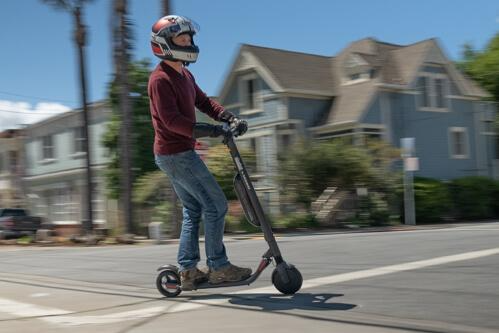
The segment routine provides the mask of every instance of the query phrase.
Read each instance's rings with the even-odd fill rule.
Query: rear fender
[[[178,267],[174,265],[166,264],[168,265],[163,265],[158,268],[157,271],[170,270],[172,270],[176,272],[177,274],[178,272]]]

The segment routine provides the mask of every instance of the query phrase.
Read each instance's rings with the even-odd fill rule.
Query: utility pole
[[[86,29],[81,20],[81,6],[77,5],[73,10],[76,28],[74,37],[77,45],[79,62],[80,76],[81,97],[83,112],[83,120],[84,124],[83,128],[84,144],[84,150],[86,154],[86,197],[87,219],[83,221],[83,227],[86,234],[92,233],[93,228],[93,212],[92,201],[93,197],[92,188],[92,174],[91,165],[90,146],[89,123],[89,112],[87,104],[87,99],[85,67],[85,57],[84,50],[86,43]]]
[[[85,234],[91,234],[93,230],[92,185],[92,178],[89,127],[89,114],[87,98],[87,92],[85,58],[86,34],[86,26],[82,23],[83,9],[83,4],[92,0],[43,0],[43,2],[53,6],[54,8],[64,10],[68,12],[73,16],[75,25],[74,38],[77,48],[78,58],[79,62],[80,86],[83,122],[84,150],[86,154],[86,206],[87,218],[82,220],[82,227]]]

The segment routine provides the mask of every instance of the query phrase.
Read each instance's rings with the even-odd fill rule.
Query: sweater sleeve
[[[209,116],[213,119],[218,121],[220,114],[225,110],[222,106],[212,99],[207,96],[199,87],[195,81],[194,76],[188,71],[187,71],[192,79],[194,86],[196,95],[195,102],[195,106],[202,112]]]
[[[168,80],[159,78],[160,79],[153,80],[150,84],[150,98],[155,107],[158,117],[168,130],[187,137],[192,137],[194,122],[193,122],[181,114],[177,105],[175,93],[171,84]]]

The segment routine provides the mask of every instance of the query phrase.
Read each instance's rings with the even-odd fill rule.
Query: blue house
[[[445,55],[437,40],[431,39],[408,45],[396,45],[367,38],[352,43],[334,57],[322,56],[242,44],[219,94],[219,101],[229,110],[248,120],[250,129],[239,141],[241,145],[254,150],[257,156],[256,187],[270,211],[278,211],[279,196],[274,179],[277,168],[277,155],[286,150],[299,135],[315,139],[328,139],[342,136],[351,138],[354,143],[361,144],[366,137],[379,137],[394,146],[400,147],[400,138],[415,137],[415,153],[419,160],[419,169],[414,175],[445,180],[464,176],[481,175],[499,178],[496,134],[493,129],[496,107],[494,103],[486,101],[488,94],[460,72]]]

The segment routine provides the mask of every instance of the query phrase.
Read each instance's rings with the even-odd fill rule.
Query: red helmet
[[[197,59],[199,52],[199,48],[195,45],[193,36],[199,31],[199,25],[188,18],[175,15],[170,15],[161,18],[152,26],[151,45],[153,53],[158,57],[165,60],[177,61],[181,61],[185,63],[194,63]],[[191,36],[192,42],[190,46],[181,46],[174,44],[172,39],[184,33],[187,33]]]

